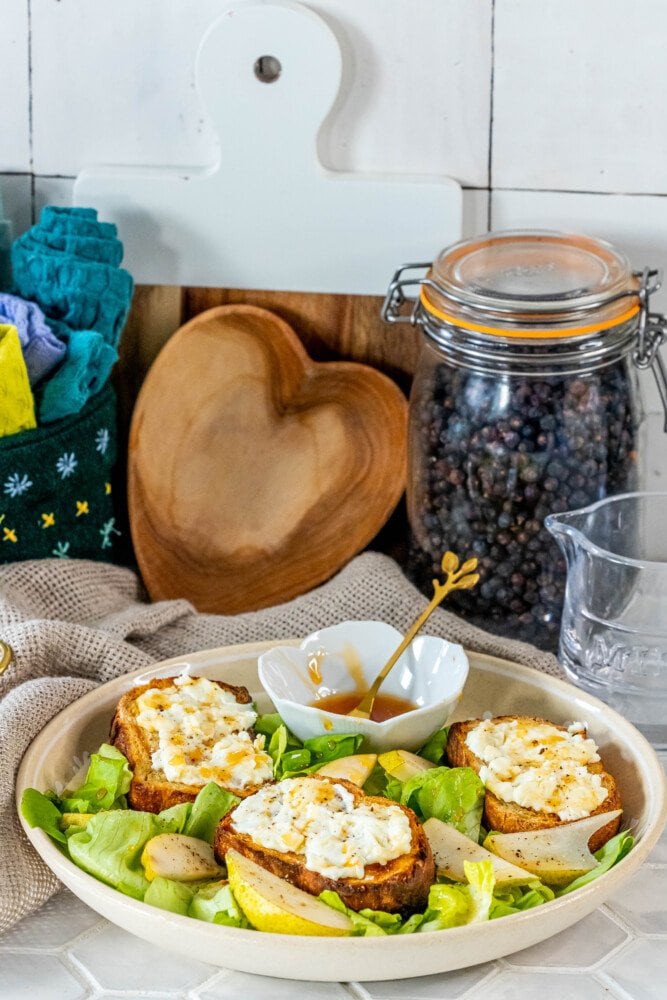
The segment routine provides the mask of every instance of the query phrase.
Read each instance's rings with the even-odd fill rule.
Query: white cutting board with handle
[[[309,8],[294,2],[237,2],[225,10],[207,29],[197,52],[196,81],[201,102],[217,129],[220,146],[219,160],[207,168],[88,166],[75,182],[74,203],[98,208],[101,219],[116,222],[125,247],[125,264],[138,283],[188,285],[367,294],[383,294],[394,269],[404,262],[430,260],[444,246],[461,237],[462,195],[458,182],[446,177],[413,177],[340,173],[324,168],[317,154],[317,134],[338,93],[342,70],[341,48],[330,26]],[[257,61],[270,56],[280,64],[280,73],[273,82],[265,82],[256,75]]]

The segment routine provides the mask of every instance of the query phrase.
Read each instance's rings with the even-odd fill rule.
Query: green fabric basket
[[[116,397],[112,385],[108,384],[100,393],[91,399],[79,413],[52,424],[0,439],[0,562],[53,557],[90,559],[127,564],[131,553],[128,528],[123,471],[117,467],[118,438]]]

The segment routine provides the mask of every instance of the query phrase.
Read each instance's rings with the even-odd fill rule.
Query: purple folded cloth
[[[0,291],[0,323],[9,323],[17,328],[22,351],[28,373],[30,385],[34,386],[64,359],[67,349],[66,344],[55,335],[48,325],[41,309],[34,303]]]

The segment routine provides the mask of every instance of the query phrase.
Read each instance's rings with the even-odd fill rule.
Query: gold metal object
[[[0,640],[0,676],[9,666],[13,659],[13,650],[8,644]]]
[[[355,709],[347,713],[349,717],[369,719],[380,687],[397,661],[409,645],[435,609],[452,590],[472,589],[479,580],[479,574],[475,573],[479,561],[475,558],[468,560],[459,568],[459,559],[452,551],[447,551],[442,558],[441,567],[447,577],[443,584],[436,579],[433,580],[434,595],[429,604],[413,623],[399,646],[382,669],[368,691]]]

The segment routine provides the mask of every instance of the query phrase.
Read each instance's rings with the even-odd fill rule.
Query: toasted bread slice
[[[169,781],[163,772],[153,769],[152,754],[157,747],[152,735],[137,723],[137,698],[149,689],[168,689],[174,685],[175,676],[155,679],[132,689],[120,698],[111,726],[110,742],[127,757],[133,776],[127,799],[132,809],[156,813],[180,803],[193,801],[207,782],[204,778],[200,785],[184,784]],[[218,680],[213,682],[223,689],[232,693],[239,704],[250,704],[252,699],[246,687],[230,685]],[[242,788],[224,786],[227,790],[241,798],[253,794],[261,785]],[[254,732],[249,730],[250,735],[254,738]]]
[[[534,830],[557,826],[572,821],[560,819],[556,813],[543,810],[536,810],[503,800],[487,789],[485,794],[483,822],[488,829],[503,833],[508,833]],[[474,719],[463,722],[455,723],[450,727],[446,750],[447,759],[452,766],[470,767],[478,773],[483,766],[483,761],[478,758],[466,743],[467,734],[484,720]],[[607,797],[588,815],[594,815],[622,808],[620,797],[614,778],[606,771],[601,761],[587,765],[589,772],[600,774],[603,786],[607,791]],[[594,852],[604,845],[618,830],[621,821],[619,817],[598,830],[589,841],[589,849]],[[560,731],[567,731],[566,727],[560,726],[538,717],[503,716],[489,720],[494,723],[517,721],[551,726]]]
[[[401,810],[406,814],[410,825],[411,843],[410,851],[384,864],[370,864],[365,866],[363,878],[331,878],[306,868],[303,854],[268,849],[256,843],[249,835],[236,831],[234,827],[234,810],[227,814],[218,825],[214,842],[215,857],[222,863],[228,849],[234,849],[276,875],[307,892],[317,895],[326,889],[336,891],[347,906],[357,911],[367,908],[406,915],[424,908],[428,899],[429,890],[436,877],[434,860],[428,840],[413,811],[386,798],[365,796],[359,787],[345,780],[310,775],[307,779],[342,786],[350,792],[355,802],[378,803],[384,807],[391,806]]]

